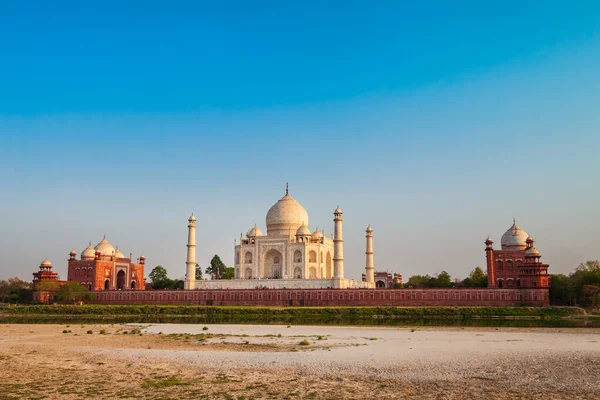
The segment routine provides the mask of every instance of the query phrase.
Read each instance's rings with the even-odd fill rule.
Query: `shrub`
[[[89,334],[93,334],[93,331],[91,330],[89,330],[85,333]]]
[[[299,345],[305,346],[310,344],[308,340],[303,340],[299,342]]]
[[[206,326],[205,326],[201,329],[203,330],[207,330],[210,329]]]
[[[102,329],[102,331],[101,329],[99,333],[102,335],[105,335],[106,334],[106,330]]]

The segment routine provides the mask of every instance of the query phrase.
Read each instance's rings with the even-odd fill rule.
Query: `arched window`
[[[317,271],[315,267],[311,267],[309,270],[309,278],[312,279],[316,279],[317,277]]]
[[[244,262],[246,264],[252,264],[252,254],[251,252],[247,252],[245,253]]]
[[[252,279],[252,269],[250,268],[246,268],[245,271],[245,279]]]
[[[296,267],[294,270],[294,278],[297,279],[302,279],[302,269],[300,267]]]
[[[317,255],[315,251],[313,250],[312,249],[309,253],[309,262],[312,263],[316,263],[317,261]]]
[[[498,260],[497,263],[497,271],[499,271],[499,272],[503,271],[503,268],[504,264],[502,260]]]
[[[503,287],[503,280],[499,279],[501,280],[498,280],[498,287],[501,288]]]
[[[296,250],[294,253],[294,262],[297,263],[301,263],[302,261],[302,254],[300,250]]]
[[[273,263],[276,264],[280,264],[280,258],[277,256],[275,256],[273,260]]]
[[[136,288],[136,284],[135,281],[132,281],[131,284],[131,289],[135,289]]]
[[[507,271],[512,272],[513,272],[513,262],[512,260],[508,260],[506,261]]]
[[[106,281],[105,279],[104,290],[109,290],[109,287],[110,283],[108,279]]]

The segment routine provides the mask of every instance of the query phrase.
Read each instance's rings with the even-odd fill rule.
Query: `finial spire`
[[[286,195],[290,194],[289,193],[289,187],[287,181],[286,183]]]

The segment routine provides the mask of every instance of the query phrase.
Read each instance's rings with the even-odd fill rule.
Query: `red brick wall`
[[[199,305],[297,306],[382,306],[386,305],[401,306],[503,306],[516,305],[549,306],[549,292],[548,288],[530,289],[468,289],[383,289],[379,290],[367,289],[309,289],[299,290],[295,289],[281,290],[274,289],[226,290],[130,291],[110,291],[96,292],[93,303],[102,304],[166,304]]]

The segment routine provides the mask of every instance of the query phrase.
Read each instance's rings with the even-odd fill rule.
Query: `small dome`
[[[47,267],[51,267],[52,265],[50,261],[46,258],[45,261],[44,259],[40,265],[41,266]]]
[[[77,254],[75,250],[73,249],[72,249],[69,254],[73,256],[75,256]]]
[[[143,253],[140,257],[140,259],[145,259],[145,255],[144,257]]]
[[[263,233],[256,225],[248,231],[247,236],[248,237],[250,238],[259,236],[263,236]]]
[[[311,234],[310,230],[306,225],[302,225],[302,226],[298,228],[296,232],[296,236],[310,236]]]
[[[318,241],[322,239],[323,237],[323,233],[321,232],[318,229],[314,231],[311,236],[311,240],[316,241]]]
[[[95,250],[90,244],[87,248],[83,250],[81,254],[81,258],[82,260],[87,259],[94,259],[95,257]]]
[[[526,256],[541,256],[539,251],[536,248],[532,247],[526,251]]]
[[[189,217],[188,222],[195,222],[196,220],[196,218],[193,214]]]
[[[492,244],[493,242],[493,241],[489,235],[488,236],[486,239],[485,243],[488,244]]]
[[[124,254],[120,251],[118,245],[117,246],[115,250],[115,257],[120,258],[125,258]]]
[[[101,255],[107,256],[111,256],[114,254],[115,250],[113,246],[107,241],[105,235],[103,239],[103,240],[96,245],[95,250],[101,253]]]
[[[504,233],[501,239],[501,244],[502,250],[524,250],[527,246],[526,241],[529,236],[529,234],[516,225],[516,221],[514,221],[513,225]]]
[[[343,213],[339,206],[338,206],[334,212],[334,214],[343,214]]]
[[[373,230],[370,225],[369,225],[366,230],[367,233],[372,233],[373,231]]]

